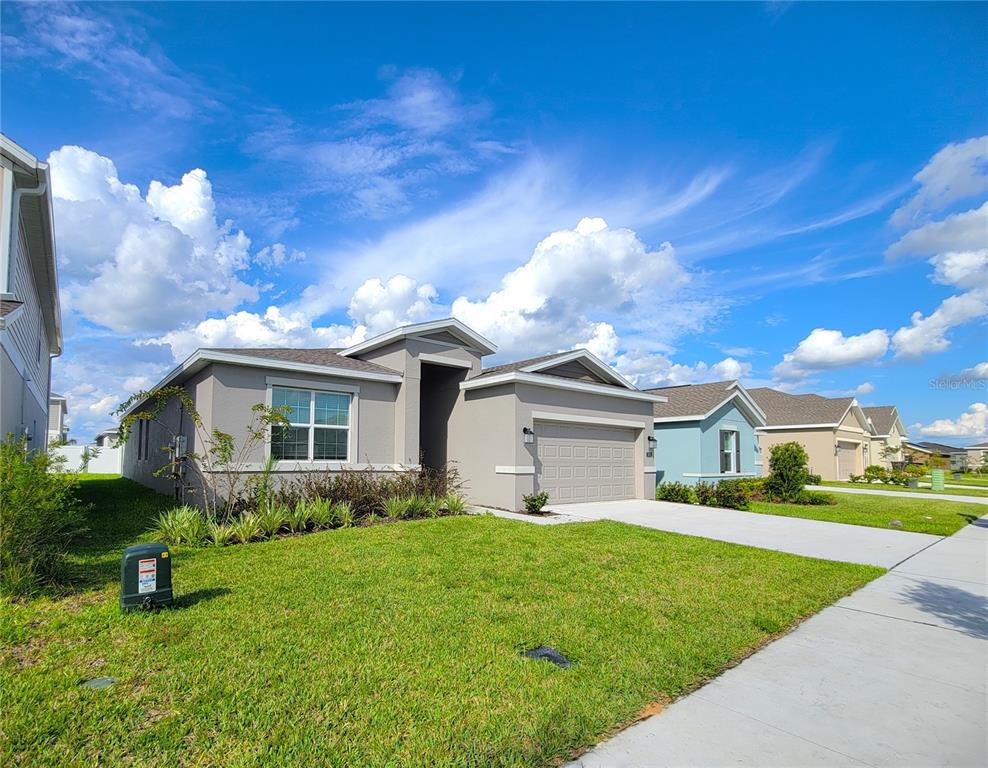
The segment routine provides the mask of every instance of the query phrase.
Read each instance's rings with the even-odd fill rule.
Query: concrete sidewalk
[[[980,496],[971,496],[941,493],[919,493],[907,491],[881,490],[877,489],[808,485],[807,490],[880,496],[885,496],[920,499],[944,500],[988,505],[988,497]]]
[[[573,768],[609,767],[708,766],[983,766],[988,764],[988,566],[988,519],[984,518],[908,558],[884,576],[818,614],[703,688],[671,705],[665,712],[632,726],[569,765]]]
[[[938,536],[813,520],[651,500],[626,500],[622,501],[562,505],[552,508],[554,515],[542,517],[492,510],[493,514],[506,518],[541,524],[571,523],[605,519],[662,530],[825,559],[874,565],[889,568],[940,540]]]

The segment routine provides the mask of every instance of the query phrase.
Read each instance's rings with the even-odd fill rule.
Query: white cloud
[[[893,213],[890,221],[897,227],[910,226],[926,213],[941,210],[953,202],[984,192],[988,186],[988,135],[961,142],[949,144],[934,155],[923,169],[914,176],[914,180],[920,184],[920,189],[910,200]]]
[[[66,146],[50,154],[56,230],[62,267],[63,291],[67,307],[80,311],[88,320],[123,333],[162,331],[204,317],[208,312],[231,310],[243,301],[257,299],[257,289],[237,276],[249,267],[250,239],[230,222],[217,223],[211,185],[204,171],[197,169],[185,174],[179,184],[170,187],[153,180],[144,199],[135,185],[121,182],[112,160],[80,147]]]
[[[988,362],[982,362],[970,368],[964,369],[961,373],[962,376],[967,376],[980,379],[988,379]]]
[[[282,243],[278,242],[259,250],[254,258],[254,262],[266,270],[277,270],[284,266],[294,263],[303,262],[306,257],[305,252],[289,248]]]
[[[576,344],[575,348],[584,348],[605,361],[613,359],[617,355],[620,341],[615,329],[610,323],[600,322],[594,328],[592,336],[585,341]]]
[[[863,382],[854,389],[854,394],[857,396],[865,395],[873,393],[875,390],[875,386],[870,382]]]
[[[799,343],[793,352],[784,354],[783,361],[772,370],[776,378],[783,380],[795,380],[803,378],[812,372],[864,364],[877,361],[885,355],[889,345],[888,333],[880,328],[858,335],[846,336],[839,330],[816,328],[804,339]]]
[[[752,367],[751,363],[739,361],[732,357],[728,357],[712,366],[711,371],[718,379],[728,380],[745,378],[750,375]]]
[[[929,222],[910,231],[885,251],[886,257],[895,258],[909,255],[924,256],[951,251],[975,251],[984,248],[988,231],[988,201],[978,208],[964,212],[953,214],[941,221]]]
[[[372,278],[366,281],[354,292],[349,305],[349,315],[358,326],[366,326],[369,335],[376,335],[401,325],[424,320],[435,314],[436,308],[434,302],[438,295],[435,287],[428,283],[419,285],[416,281],[404,275],[395,275],[384,284],[379,278]]]
[[[946,437],[984,437],[988,431],[988,405],[977,401],[956,419],[938,419],[927,425],[917,424],[912,427],[926,435]]]
[[[620,312],[627,315],[652,309],[661,296],[669,296],[688,283],[690,277],[677,260],[669,242],[652,251],[630,229],[611,229],[602,218],[583,218],[574,229],[554,232],[540,242],[527,262],[503,277],[499,289],[476,301],[460,295],[452,304],[452,314],[484,335],[496,336],[505,355],[521,350],[565,348],[592,338],[598,332],[595,315]]]
[[[614,362],[616,369],[627,378],[641,388],[682,385],[741,378],[747,377],[751,373],[752,364],[727,358],[710,366],[702,360],[694,365],[675,363],[666,355],[633,350],[618,356]]]
[[[964,289],[976,289],[988,287],[988,248],[977,251],[956,252],[952,251],[934,256],[930,261],[934,268],[933,280],[938,283]]]
[[[977,290],[949,297],[943,301],[935,311],[926,317],[918,310],[911,315],[911,325],[902,327],[893,334],[892,342],[896,357],[913,358],[946,350],[951,344],[946,334],[954,327],[984,316],[988,313],[988,291]]]

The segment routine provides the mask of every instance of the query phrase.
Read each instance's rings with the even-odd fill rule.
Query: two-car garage
[[[615,500],[635,498],[635,433],[632,429],[578,424],[535,422],[536,446],[536,488],[548,492],[550,499],[557,503]]]

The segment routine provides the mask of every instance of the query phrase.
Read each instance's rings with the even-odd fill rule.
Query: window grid
[[[289,426],[273,426],[271,432],[271,451],[276,460],[303,461],[348,461],[350,409],[353,395],[346,393],[313,391],[279,387],[272,387],[272,407],[286,407],[290,409],[288,413]]]

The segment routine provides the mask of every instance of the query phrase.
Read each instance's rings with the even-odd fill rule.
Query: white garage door
[[[635,438],[633,430],[584,425],[535,422],[538,463],[536,468],[538,489],[549,492],[550,503],[562,503],[626,499],[635,497],[634,455]]]
[[[857,445],[853,443],[842,442],[838,442],[838,466],[839,480],[845,480],[849,479],[850,475],[856,473],[857,465],[856,459],[857,449]]]

